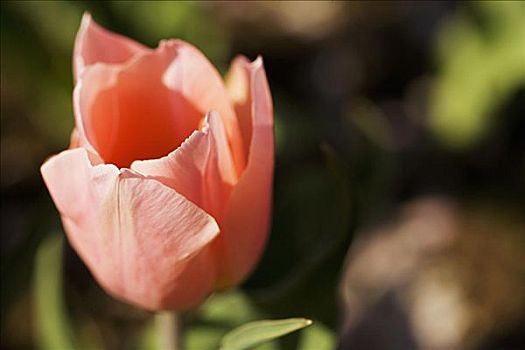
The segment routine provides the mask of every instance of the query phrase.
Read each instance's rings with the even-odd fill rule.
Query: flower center
[[[90,140],[104,161],[122,167],[129,167],[133,161],[159,158],[168,154],[177,148],[199,125],[204,113],[198,110],[181,94],[168,89],[157,78],[150,81],[127,79],[125,75],[116,86],[100,93],[96,102],[92,107],[90,120],[92,133]]]

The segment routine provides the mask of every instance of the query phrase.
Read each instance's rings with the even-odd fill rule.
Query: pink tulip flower
[[[238,284],[253,270],[263,250],[269,229],[274,161],[273,111],[270,93],[261,57],[252,62],[241,56],[234,60],[224,83],[216,70],[198,49],[181,40],[163,40],[156,49],[150,49],[128,38],[108,31],[98,25],[86,13],[76,38],[73,61],[76,85],[73,96],[76,127],[73,133],[70,148],[49,159],[40,167],[44,180],[61,217],[68,240],[106,291],[117,298],[149,310],[169,309],[184,310],[198,305],[214,290]]]

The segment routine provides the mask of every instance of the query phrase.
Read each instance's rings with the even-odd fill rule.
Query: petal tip
[[[263,57],[260,55],[258,55],[256,59],[252,62],[253,67],[257,69],[258,68],[260,68],[264,66]]]
[[[77,33],[76,38],[75,49],[80,49],[82,48],[77,45],[81,45],[86,36],[89,31],[94,30],[99,30],[100,26],[95,22],[90,12],[86,11],[85,11],[82,16],[82,17],[79,29]]]
[[[90,25],[93,20],[92,17],[91,13],[88,11],[84,11],[81,22],[81,27],[83,26]]]
[[[80,26],[75,39],[73,59],[75,80],[77,80],[84,68],[95,63],[99,62],[111,64],[121,64],[127,61],[139,53],[147,49],[145,46],[123,35],[111,31],[96,23],[89,12],[84,12],[81,21]]]

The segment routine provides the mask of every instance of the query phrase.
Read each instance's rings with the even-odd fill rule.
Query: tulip
[[[216,70],[197,48],[181,40],[161,41],[157,49],[150,49],[128,38],[108,31],[95,23],[89,14],[85,14],[76,38],[73,59],[75,82],[73,97],[75,123],[70,148],[48,159],[40,168],[44,181],[59,212],[68,240],[104,289],[116,298],[149,310],[185,310],[200,304],[212,291],[239,284],[254,268],[263,250],[269,229],[274,161],[273,113],[271,97],[261,57],[252,62],[241,56],[234,59],[224,83]]]

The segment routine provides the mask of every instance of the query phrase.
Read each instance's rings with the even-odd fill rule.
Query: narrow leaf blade
[[[239,327],[226,334],[223,338],[221,344],[221,350],[242,350],[251,348],[262,343],[285,335],[308,326],[313,323],[312,321],[304,318],[288,318],[290,319],[274,320],[266,320],[250,322]]]

